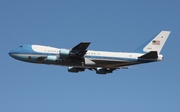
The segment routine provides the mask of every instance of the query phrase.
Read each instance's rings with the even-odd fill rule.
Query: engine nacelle
[[[76,56],[76,53],[74,53],[67,49],[61,49],[59,53],[60,57],[61,58],[65,58],[69,57]]]
[[[47,61],[52,62],[56,62],[57,58],[57,56],[46,56],[48,57],[44,59]]]
[[[100,68],[100,67],[96,69],[96,73],[99,74],[103,74],[112,73],[112,70],[108,70],[104,68]]]
[[[72,67],[68,67],[68,72],[71,72],[76,73],[86,70],[84,68],[80,68]]]

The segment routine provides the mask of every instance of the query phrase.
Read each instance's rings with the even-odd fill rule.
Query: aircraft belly
[[[83,64],[72,61],[68,61],[70,60],[66,61],[60,61],[56,63],[56,65],[67,66],[83,66],[81,65]]]
[[[135,62],[123,60],[111,60],[103,59],[99,60],[95,59],[89,59],[88,57],[88,60],[94,62],[94,64],[88,65],[87,65],[81,61],[76,60],[72,59],[67,59],[59,61],[55,62],[57,61],[51,62],[45,61],[45,60],[47,57],[47,55],[43,55],[33,54],[29,55],[31,54],[23,54],[25,55],[21,55],[21,57],[25,57],[23,61],[29,62],[32,63],[47,64],[57,65],[64,66],[71,66],[83,68],[92,68],[99,67],[112,68],[116,68],[124,66],[135,65],[133,64],[137,64],[140,62]]]
[[[124,60],[121,61],[117,60],[119,61],[115,61],[103,60],[93,60],[96,64],[98,66],[110,68],[116,68],[124,66],[135,65],[133,64],[138,64],[138,62],[122,61]]]
[[[67,66],[73,66],[83,68],[90,68],[99,67],[112,68],[116,68],[124,66],[135,65],[133,64],[137,64],[140,62],[136,62],[124,61],[123,60],[121,61],[117,60],[119,61],[115,61],[103,60],[90,60],[96,63],[94,64],[96,65],[83,65],[82,63],[78,63],[78,62],[71,60],[67,60],[69,61],[61,61],[57,63],[56,64],[56,65]]]

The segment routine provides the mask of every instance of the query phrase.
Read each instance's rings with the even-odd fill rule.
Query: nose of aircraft
[[[15,50],[13,50],[9,52],[9,55],[14,58],[15,56],[15,52],[16,54]]]
[[[9,52],[9,55],[14,58],[18,58],[20,53],[21,53],[22,49],[20,46],[19,48],[13,49],[13,50]]]
[[[12,58],[12,52],[9,52],[9,54]]]

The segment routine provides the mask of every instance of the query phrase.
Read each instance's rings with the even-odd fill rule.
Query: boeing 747
[[[146,63],[155,62],[163,60],[163,55],[161,54],[160,53],[170,33],[170,31],[161,31],[159,34],[152,39],[141,46],[133,52],[113,52],[99,51],[87,50],[87,49],[90,44],[90,42],[81,42],[77,45],[71,49],[58,48],[46,46],[38,45],[23,45],[15,49],[10,52],[9,53],[10,56],[18,60],[26,62],[42,64],[50,64],[55,65],[68,66],[68,71],[70,72],[77,73],[85,70],[86,69],[96,71],[97,74],[104,74],[111,73],[115,70],[123,68],[128,68],[128,66],[133,65]]]

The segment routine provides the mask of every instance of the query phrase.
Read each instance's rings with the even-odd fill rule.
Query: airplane
[[[161,54],[160,53],[168,37],[169,37],[170,31],[161,31],[161,32],[150,40],[145,43],[133,52],[113,52],[101,51],[87,50],[87,49],[90,44],[90,42],[81,42],[77,45],[74,47],[70,49],[58,48],[48,46],[36,45],[22,45],[8,53],[10,54],[9,55],[14,58],[21,61],[32,63],[44,64],[53,65],[68,66],[68,71],[74,73],[85,71],[85,69],[88,69],[94,71],[98,74],[104,74],[111,73],[115,70],[120,69],[126,69],[130,66],[132,65],[148,63],[153,62],[157,62],[163,60],[163,55]]]

